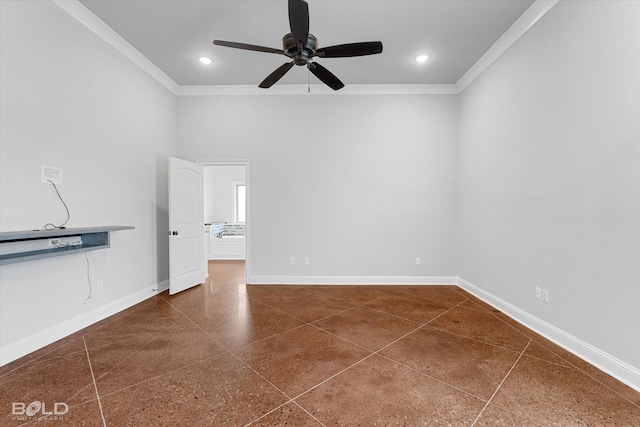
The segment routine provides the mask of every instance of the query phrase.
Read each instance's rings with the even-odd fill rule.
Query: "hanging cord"
[[[310,75],[311,73],[309,67],[307,67],[308,71],[308,93],[310,93]]]
[[[52,184],[60,200],[64,206],[66,211],[67,217],[65,221],[60,225],[57,226],[51,223],[47,223],[43,228],[45,230],[61,229],[62,228],[66,225],[70,218],[70,213],[66,203],[65,202],[59,192],[54,182],[50,180],[46,180]]]
[[[87,279],[89,287],[89,293],[88,297],[84,300],[83,304],[86,304],[92,297],[92,292],[91,273],[91,269],[89,259],[87,253],[88,252],[84,252],[85,257],[87,266]]]

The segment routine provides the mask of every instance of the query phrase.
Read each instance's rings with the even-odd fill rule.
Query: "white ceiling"
[[[401,84],[455,84],[532,4],[534,0],[309,0],[310,30],[318,39],[321,47],[352,42],[381,40],[384,47],[383,54],[364,57],[323,59],[317,61],[336,74],[346,85]],[[83,5],[110,27],[179,85],[257,85],[276,68],[289,60],[280,55],[232,49],[213,45],[212,40],[217,39],[281,48],[281,38],[289,31],[287,0],[79,0]],[[304,67],[295,67],[276,85],[295,84],[319,83]],[[431,56],[425,64],[417,64],[413,58],[422,52]],[[201,55],[209,56],[214,62],[206,67],[195,59]]]

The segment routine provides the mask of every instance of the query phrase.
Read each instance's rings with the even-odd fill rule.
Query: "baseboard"
[[[280,284],[289,285],[392,285],[431,285],[438,284],[453,285],[457,284],[457,278],[454,276],[281,276],[253,275],[248,278],[247,284],[264,285],[276,285]]]
[[[525,326],[529,328],[570,352],[636,390],[640,392],[640,370],[562,330],[532,315],[467,281],[458,276],[457,281],[458,286],[489,304]]]
[[[26,337],[16,342],[0,348],[0,366],[4,365],[52,343],[108,317],[139,303],[169,288],[167,279],[156,286],[147,288],[122,298],[118,300],[96,308],[91,311]]]
[[[467,281],[459,277],[451,276],[273,276],[261,275],[249,277],[248,283],[262,285],[272,284],[333,285],[415,285],[419,284],[432,285],[437,284],[458,286],[506,314],[510,317],[610,375],[640,392],[640,370],[548,323],[532,315]],[[130,307],[168,289],[168,279],[152,287],[147,288],[95,309],[89,312],[24,338],[19,341],[0,348],[0,366],[4,365]]]
[[[158,285],[154,288],[151,290],[155,293],[160,293],[165,291],[169,289],[169,279],[167,279],[163,281],[158,283]]]

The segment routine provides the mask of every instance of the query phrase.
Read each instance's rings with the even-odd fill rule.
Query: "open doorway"
[[[250,200],[250,162],[246,160],[198,160],[197,163],[203,165],[205,180],[203,188],[204,193],[205,216],[205,237],[209,240],[205,246],[206,257],[206,266],[211,262],[230,260],[245,260],[245,284],[250,278],[251,253]]]

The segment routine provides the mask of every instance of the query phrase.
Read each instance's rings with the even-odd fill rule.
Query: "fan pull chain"
[[[307,66],[308,74],[308,94],[310,94],[310,70]]]

